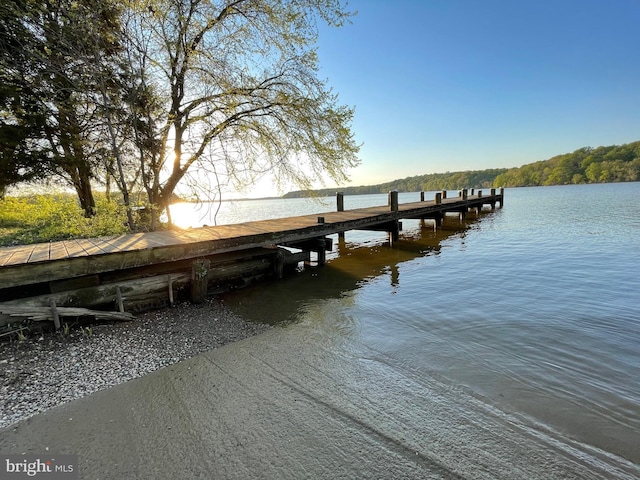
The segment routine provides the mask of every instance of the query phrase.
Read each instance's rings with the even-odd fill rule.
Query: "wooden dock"
[[[191,282],[197,277],[204,278],[205,286],[216,278],[223,279],[225,271],[230,275],[262,270],[281,276],[287,266],[309,258],[309,252],[317,252],[319,265],[324,263],[325,250],[331,250],[331,241],[326,236],[351,230],[380,230],[389,232],[392,240],[397,239],[402,219],[432,219],[437,227],[446,213],[454,212],[463,216],[470,210],[481,210],[486,204],[492,208],[503,205],[504,191],[492,189],[489,193],[461,190],[456,197],[446,199],[446,192],[437,192],[433,200],[425,200],[423,192],[418,202],[399,204],[397,192],[390,192],[388,205],[344,211],[342,194],[337,194],[337,210],[317,214],[200,228],[143,233],[0,248],[0,306],[10,304],[15,306],[18,300],[35,297],[37,305],[47,305],[54,298],[68,306],[80,306],[81,300],[67,298],[61,293],[91,288],[93,293],[112,298],[123,309],[122,292],[129,286],[133,288],[139,284],[152,283],[147,277],[160,275],[168,278],[169,296],[172,297],[172,275],[177,286]],[[304,252],[300,256],[285,254],[278,247],[294,247]]]

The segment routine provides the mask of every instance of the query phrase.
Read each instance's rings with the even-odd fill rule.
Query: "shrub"
[[[51,194],[49,195],[35,195],[19,197],[7,197],[0,202],[0,245],[4,246],[45,242],[77,238],[86,238],[127,233],[126,214],[123,204],[115,201],[109,201],[105,195],[101,194],[96,195],[96,215],[90,218],[86,218],[75,197],[70,194]]]

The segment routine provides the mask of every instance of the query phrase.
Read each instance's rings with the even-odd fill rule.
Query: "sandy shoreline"
[[[530,480],[618,478],[628,480],[639,478],[638,466],[615,455],[574,440],[546,426],[500,408],[454,384],[386,361],[382,355],[356,342],[329,342],[316,325],[300,323],[286,328],[278,328],[199,355],[50,410],[1,431],[0,452],[40,455],[76,454],[81,478],[124,479],[156,479],[209,478],[242,480],[252,478],[296,480],[302,478],[484,479],[488,480],[521,478]]]
[[[246,322],[215,299],[210,299],[201,305],[182,304],[170,309],[157,310],[138,315],[135,321],[93,326],[91,331],[75,329],[67,335],[60,334],[32,335],[20,343],[16,340],[0,342],[0,396],[3,400],[0,406],[0,429],[64,403],[135,378],[217,347],[267,331],[270,326]]]

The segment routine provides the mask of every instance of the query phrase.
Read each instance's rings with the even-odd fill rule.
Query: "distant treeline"
[[[504,186],[508,187],[519,186],[564,185],[571,184],[624,182],[640,181],[640,141],[618,146],[584,147],[574,152],[556,156],[548,160],[528,164],[518,168],[513,168],[497,176],[494,181],[494,186]]]
[[[393,190],[404,192],[447,190],[457,190],[463,188],[481,188],[560,185],[571,184],[640,181],[640,141],[618,146],[583,147],[572,153],[562,154],[549,159],[510,169],[495,169],[433,174],[409,177],[375,185],[314,190],[313,192],[301,191],[288,192],[284,197],[291,198],[314,195],[321,196],[330,196],[340,191],[347,195],[387,193]]]

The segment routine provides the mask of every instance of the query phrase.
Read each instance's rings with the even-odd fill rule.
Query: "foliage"
[[[324,174],[337,181],[345,180],[345,170],[356,165],[358,149],[349,127],[354,110],[339,104],[337,97],[318,76],[317,58],[314,44],[318,34],[317,21],[322,20],[330,26],[339,26],[350,16],[338,0],[237,0],[232,2],[208,0],[155,0],[141,5],[131,0],[127,34],[130,70],[139,76],[131,112],[135,116],[136,145],[140,150],[142,177],[150,202],[160,211],[167,207],[178,183],[217,185],[222,182],[238,189],[252,185],[257,177],[271,171],[279,184],[292,182],[305,188]]]
[[[393,190],[405,192],[448,190],[457,190],[463,188],[476,188],[538,186],[572,184],[640,181],[640,141],[618,146],[584,147],[573,152],[556,156],[550,159],[510,169],[492,169],[416,176],[376,185],[338,188],[309,191],[296,191],[288,193],[284,197],[329,196],[339,191],[347,195],[386,193]]]
[[[125,233],[127,229],[126,224],[126,213],[123,205],[113,201],[109,201],[105,195],[96,195],[96,215],[90,218],[86,217],[77,200],[74,196],[67,194],[57,195],[37,195],[21,197],[8,197],[0,203],[0,246],[36,243],[77,238],[87,238]]]
[[[43,136],[46,116],[41,104],[27,87],[29,66],[28,51],[33,48],[33,36],[26,22],[20,20],[29,15],[29,7],[33,8],[33,2],[19,2],[15,0],[8,0],[0,5],[0,198],[2,198],[7,187],[20,182],[24,182],[44,176],[46,170],[47,150],[37,140]]]
[[[0,189],[14,183],[40,177],[46,174],[60,177],[76,190],[81,205],[87,216],[93,215],[95,205],[91,182],[100,176],[100,166],[105,156],[104,121],[98,110],[97,79],[114,77],[117,70],[114,63],[110,69],[98,68],[96,59],[110,59],[118,53],[119,15],[117,2],[110,0],[65,0],[41,2],[33,0],[6,0],[0,7],[0,33],[4,34],[0,43],[0,65],[2,92],[0,107],[0,171],[6,174]]]
[[[511,187],[518,186],[562,185],[571,184],[640,181],[640,141],[618,146],[601,146],[596,148],[584,147],[573,152],[556,156],[550,159],[511,169],[495,178],[494,185]]]
[[[346,179],[344,171],[358,163],[356,146],[350,127],[354,109],[341,104],[324,80],[319,79],[315,45],[320,20],[330,26],[340,26],[351,16],[341,0],[63,0],[54,1],[10,0],[0,3],[0,199],[9,185],[57,175],[74,188],[87,217],[96,213],[92,183],[101,182],[109,189],[113,181],[122,192],[124,204],[129,206],[129,192],[145,189],[154,218],[169,205],[179,184],[196,190],[195,196],[214,195],[220,183],[245,188],[267,172],[275,174],[276,181],[304,186],[325,175],[338,182]],[[133,227],[131,210],[127,222]]]

